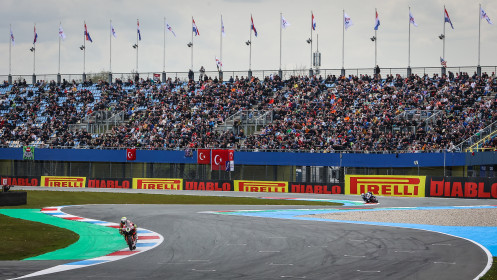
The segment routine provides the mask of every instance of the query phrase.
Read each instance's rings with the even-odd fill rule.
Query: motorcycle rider
[[[374,197],[371,191],[370,191],[366,193],[362,193],[361,196],[366,203],[370,203],[374,202],[372,201]]]
[[[124,230],[125,232],[126,228],[130,228],[131,234],[132,234],[134,243],[136,244],[137,238],[137,232],[136,228],[137,228],[136,224],[135,224],[125,217],[122,217],[120,222],[119,229],[119,233],[122,235],[124,235]]]

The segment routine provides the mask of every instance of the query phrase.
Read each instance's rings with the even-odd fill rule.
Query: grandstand
[[[232,77],[224,81],[205,77],[203,81],[169,79],[165,82],[148,79],[122,81],[118,78],[111,84],[104,81],[78,83],[74,81],[57,84],[53,81],[29,84],[25,82],[5,83],[0,89],[1,146],[16,147],[28,145],[37,147],[90,148],[125,148],[178,150],[204,148],[234,148],[238,150],[267,151],[300,151],[329,153],[338,151],[383,153],[461,151],[477,144],[478,148],[492,149],[497,146],[493,128],[497,117],[495,109],[497,85],[496,74],[471,75],[449,72],[447,76],[414,74],[408,77],[388,74],[384,76],[357,75],[341,76],[290,76],[284,80],[275,75],[262,78]],[[482,138],[482,130],[488,137]]]

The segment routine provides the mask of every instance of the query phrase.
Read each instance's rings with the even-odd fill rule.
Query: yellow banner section
[[[383,196],[392,196],[415,197],[425,197],[425,186],[426,176],[408,176],[386,175],[345,175],[345,195],[359,195],[371,191],[373,194]]]
[[[57,176],[41,176],[41,186],[48,187],[71,187],[84,188],[86,185],[86,177],[77,177]]]
[[[145,189],[168,190],[183,190],[183,179],[179,179],[175,178],[174,179],[168,178],[133,178],[133,189]]]
[[[288,192],[288,182],[280,181],[256,181],[238,180],[234,180],[234,190],[241,192]]]

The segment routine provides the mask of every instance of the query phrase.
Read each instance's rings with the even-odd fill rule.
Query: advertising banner
[[[359,195],[363,193],[371,191],[373,194],[381,196],[391,196],[414,197],[425,197],[425,186],[426,176],[409,176],[387,175],[345,175],[345,195]]]
[[[491,198],[493,199],[497,198],[497,178],[455,177],[427,177],[426,188],[426,197],[467,198],[487,199]]]
[[[36,176],[0,176],[0,181],[2,185],[23,186],[40,186],[40,177]]]
[[[234,180],[234,191],[245,192],[288,192],[288,182],[280,181],[258,181],[238,180]]]
[[[332,183],[314,183],[294,182],[289,182],[289,192],[294,193],[304,193],[327,194],[344,194],[344,184],[342,183],[330,184]]]
[[[87,188],[118,188],[129,189],[131,188],[132,180],[131,178],[115,178],[97,179],[93,178],[87,180]]]
[[[77,177],[57,176],[41,176],[41,186],[48,187],[69,187],[84,188],[86,185],[86,177]]]
[[[182,190],[183,188],[183,179],[160,178],[133,178],[133,189],[145,189],[168,190]]]
[[[233,191],[233,181],[218,181],[196,180],[189,180],[185,179],[184,182],[184,190],[189,190],[210,191]]]

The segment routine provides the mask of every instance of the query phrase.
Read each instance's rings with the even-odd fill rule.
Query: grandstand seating
[[[329,77],[291,77],[285,81],[276,76],[262,80],[238,78],[227,81],[208,80],[203,82],[170,80],[165,83],[158,83],[152,80],[142,80],[137,83],[117,81],[112,84],[103,82],[78,84],[65,82],[60,85],[42,82],[32,85],[17,83],[0,87],[0,145],[12,147],[31,145],[39,147],[118,148],[134,147],[147,149],[225,148],[260,150],[331,152],[337,151],[368,152],[402,152],[454,150],[457,145],[497,120],[495,95],[497,84],[495,75],[470,76],[465,73],[451,74],[446,77],[413,75],[407,78],[392,74],[382,78],[369,76]],[[230,117],[243,110],[272,111],[273,121],[250,135],[240,127],[225,131],[215,129]],[[111,125],[107,132],[93,132],[81,128],[105,121],[118,112],[125,112],[125,121]],[[485,142],[485,148],[497,147],[497,141],[494,136]],[[98,112],[110,112],[105,115]]]

